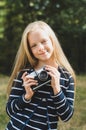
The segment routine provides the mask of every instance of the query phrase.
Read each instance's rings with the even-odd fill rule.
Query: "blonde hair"
[[[59,65],[64,67],[70,72],[74,79],[75,81],[75,75],[74,71],[71,66],[66,57],[62,49],[57,37],[56,36],[54,32],[48,24],[42,21],[37,21],[30,23],[25,29],[23,33],[20,46],[15,59],[13,71],[10,77],[8,87],[8,93],[10,93],[13,80],[17,74],[17,72],[18,72],[22,69],[24,69],[28,61],[30,65],[34,67],[37,63],[37,59],[35,59],[31,53],[29,47],[29,43],[28,45],[29,41],[27,39],[28,34],[32,31],[37,30],[35,29],[40,28],[44,30],[49,36],[52,42],[54,49],[54,57],[55,57],[57,62]]]

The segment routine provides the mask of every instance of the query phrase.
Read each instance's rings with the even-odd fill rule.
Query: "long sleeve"
[[[13,129],[15,128],[20,130],[20,129],[24,130],[25,129],[34,129],[39,130],[37,129],[43,130],[50,128],[48,129],[57,129],[58,119],[59,116],[63,121],[67,121],[68,120],[72,117],[74,109],[74,81],[72,77],[68,72],[68,71],[63,70],[63,72],[61,72],[60,80],[60,84],[61,90],[57,95],[54,95],[53,90],[50,84],[47,84],[40,88],[36,91],[35,92],[32,98],[28,101],[27,102],[24,98],[25,90],[21,79],[22,73],[20,72],[17,77],[18,78],[14,79],[11,91],[6,107],[7,112],[10,117],[10,121],[8,124],[7,129]],[[27,70],[28,73],[30,73],[34,71],[35,70]],[[65,74],[66,76],[66,77],[64,76]]]
[[[61,83],[60,87],[61,85],[61,90],[57,95],[53,95],[52,98],[53,98],[56,109],[57,115],[59,115],[60,118],[65,122],[69,120],[72,116],[74,111],[74,81],[71,75],[69,75],[67,79],[65,77],[61,77]]]
[[[13,80],[12,88],[11,91],[8,101],[6,105],[6,111],[7,113],[10,117],[15,113],[19,111],[20,111],[27,106],[30,101],[31,100],[28,101],[24,100],[24,96],[25,92],[24,87],[22,85],[21,73],[19,73],[16,79]]]

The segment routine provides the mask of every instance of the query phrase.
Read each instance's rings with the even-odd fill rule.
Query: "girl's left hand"
[[[51,77],[51,85],[53,89],[54,93],[54,95],[58,94],[60,91],[61,90],[60,85],[60,74],[57,68],[47,65],[45,67],[46,71],[49,71],[47,72]]]

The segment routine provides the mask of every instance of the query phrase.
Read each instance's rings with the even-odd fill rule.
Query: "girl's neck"
[[[36,71],[37,70],[41,68],[46,65],[49,65],[53,67],[58,68],[58,65],[56,61],[49,61],[47,62],[38,62],[37,66],[35,66]]]

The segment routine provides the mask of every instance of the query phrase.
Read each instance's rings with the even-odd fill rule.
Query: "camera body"
[[[34,91],[47,84],[50,83],[51,79],[50,75],[48,75],[47,70],[46,72],[45,68],[41,68],[41,69],[37,71],[33,71],[31,74],[30,72],[29,76],[34,77],[34,79],[38,81],[38,85],[36,87],[35,85],[31,86],[32,90]],[[27,76],[28,76],[28,75],[27,75]]]

